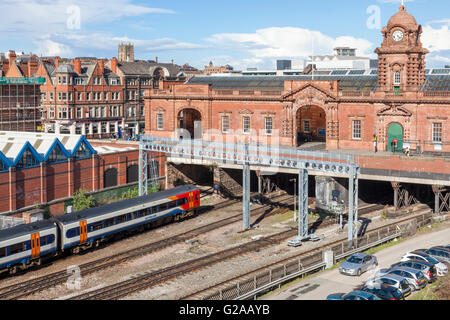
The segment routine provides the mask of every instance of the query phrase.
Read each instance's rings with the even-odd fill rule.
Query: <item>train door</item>
[[[193,192],[189,192],[188,196],[189,210],[193,208],[194,204],[194,199]]]
[[[32,257],[30,258],[34,259],[40,256],[40,237],[39,233],[35,233],[31,235],[31,243]]]
[[[87,239],[87,222],[85,221],[81,221],[80,224],[80,244],[82,244],[86,243]]]

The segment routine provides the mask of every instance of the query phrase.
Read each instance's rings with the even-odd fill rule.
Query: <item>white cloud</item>
[[[56,42],[49,39],[43,39],[37,42],[36,41],[37,47],[36,51],[39,55],[48,56],[59,56],[63,57],[72,55],[72,50],[67,46],[63,44],[59,43]]]
[[[88,50],[92,50],[96,52],[102,52],[102,54],[107,54],[115,51],[119,43],[124,42],[129,42],[134,44],[135,48],[136,56],[143,52],[152,52],[164,50],[184,50],[205,48],[205,46],[186,42],[179,41],[169,38],[164,38],[148,40],[142,40],[125,37],[119,37],[103,33],[80,33],[74,33],[48,34],[35,41],[37,45],[37,54],[52,55],[48,52],[61,52],[59,55],[67,57],[72,57],[78,55],[84,55]]]
[[[429,49],[431,53],[432,52],[438,52],[446,50],[450,50],[450,31],[448,25],[443,25],[439,28],[434,28],[429,25],[423,27],[422,41],[425,48]]]
[[[282,58],[306,58],[310,56],[313,51],[315,55],[332,54],[335,46],[348,46],[357,48],[357,55],[368,56],[373,55],[373,44],[368,40],[349,36],[345,36],[334,38],[317,31],[293,27],[273,27],[258,30],[254,33],[229,33],[215,34],[205,40],[213,45],[216,49],[240,51],[248,54],[247,62],[252,65],[268,67],[274,65],[274,60]]]
[[[2,12],[2,19],[0,19],[0,32],[11,32],[18,33],[22,32],[33,33],[64,32],[72,31],[67,28],[67,22],[78,13],[70,10],[73,7],[79,8],[81,27],[91,24],[98,24],[115,21],[129,17],[139,16],[152,13],[173,14],[173,10],[167,9],[153,8],[132,4],[130,0],[40,0],[2,0],[0,3],[0,12]]]

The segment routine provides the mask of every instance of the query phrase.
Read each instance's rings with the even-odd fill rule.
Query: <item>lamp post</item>
[[[294,222],[297,221],[296,210],[296,187],[297,179],[294,178],[289,180],[290,182],[294,182]]]

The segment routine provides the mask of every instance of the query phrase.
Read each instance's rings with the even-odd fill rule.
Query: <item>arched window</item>
[[[395,85],[399,85],[401,82],[401,75],[400,71],[396,71],[394,74],[394,83]]]

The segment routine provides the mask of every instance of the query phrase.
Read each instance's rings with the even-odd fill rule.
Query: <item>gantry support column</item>
[[[147,159],[147,152],[143,150],[143,146],[141,142],[139,145],[139,157],[138,161],[139,181],[139,196],[147,195],[148,193],[148,180]]]
[[[349,191],[348,220],[348,241],[353,241],[353,240],[357,241],[358,235],[358,180],[359,168],[351,166],[349,172]]]
[[[243,222],[243,229],[246,230],[250,228],[250,165],[248,161],[248,157],[249,151],[247,143],[245,146],[245,158],[243,166]]]
[[[444,197],[443,192],[447,191],[446,187],[440,186],[432,186],[433,193],[435,194],[435,204],[434,213],[439,215],[443,212],[450,212],[450,193],[447,192]]]
[[[391,182],[392,187],[394,191],[394,206],[395,210],[399,209],[399,192],[400,186],[401,186],[399,182]]]
[[[299,201],[298,212],[298,238],[303,240],[309,237],[308,230],[308,171],[305,169],[300,169],[299,173],[298,182],[299,186],[298,187],[298,197]]]

